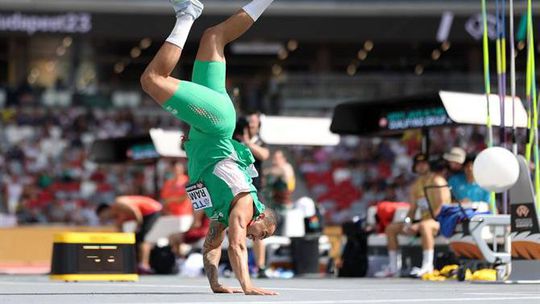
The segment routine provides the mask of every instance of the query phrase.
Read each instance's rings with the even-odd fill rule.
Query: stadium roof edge
[[[407,130],[460,125],[486,125],[488,113],[485,94],[478,94],[444,91],[413,95],[365,101],[352,101],[341,103],[335,107],[330,128],[331,132],[342,135],[377,136],[391,136],[400,134]],[[492,93],[489,97],[489,106],[492,124],[498,127],[501,123],[501,113],[499,96]],[[516,97],[515,101],[515,123],[517,128],[527,128],[527,113],[520,99]],[[512,126],[512,112],[513,102],[511,97],[507,96],[504,100],[505,107],[504,120],[504,125],[508,127]]]
[[[439,15],[444,11],[450,11],[457,15],[466,15],[480,12],[479,3],[468,1],[437,2],[431,3],[422,1],[416,2],[399,2],[383,1],[363,2],[347,1],[343,2],[329,1],[308,1],[294,2],[284,1],[274,3],[266,13],[270,15],[282,15],[286,16],[295,15],[315,16],[319,15],[332,16],[363,16],[372,15],[391,16],[434,16]],[[140,1],[118,0],[0,0],[1,10],[37,11],[65,11],[66,9],[100,13],[123,13],[128,14],[132,13],[167,14],[171,13],[171,8],[167,1]],[[236,1],[206,1],[205,6],[205,14],[216,15],[229,14],[243,5],[247,1]],[[516,11],[525,9],[525,4],[516,2]],[[537,6],[536,10],[540,11]]]

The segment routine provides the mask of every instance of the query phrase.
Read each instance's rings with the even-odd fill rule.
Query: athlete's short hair
[[[103,212],[107,210],[111,207],[109,204],[105,203],[102,203],[98,205],[95,211],[98,216]]]
[[[266,208],[264,214],[265,212],[265,216],[263,220],[264,223],[267,228],[272,226],[277,227],[277,221],[278,223],[277,216],[277,215],[275,211],[269,208]]]

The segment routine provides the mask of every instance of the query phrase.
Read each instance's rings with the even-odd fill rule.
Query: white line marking
[[[30,285],[37,286],[35,285],[50,286],[86,286],[121,287],[169,288],[181,288],[210,289],[209,285],[184,285],[162,284],[143,284],[135,282],[131,283],[113,282],[108,283],[98,282],[76,282],[72,283],[59,281],[60,282],[0,282],[0,287],[2,284],[9,285]],[[354,288],[334,289],[312,288],[291,288],[267,286],[261,286],[261,288],[277,290],[300,291],[321,291],[342,292],[361,291],[376,292],[399,291],[407,291],[411,288],[365,288]],[[415,288],[415,291],[422,290],[432,290],[432,288],[424,288]],[[235,288],[240,286],[231,286]]]
[[[468,301],[472,302],[487,301],[497,301],[520,300],[536,300],[540,299],[540,295],[536,297],[514,297],[470,298],[434,298],[396,299],[349,300],[327,300],[295,301],[268,301],[264,302],[260,301],[238,301],[238,299],[234,299],[234,302],[229,302],[232,303],[246,303],[269,304],[279,304],[283,303],[300,304],[353,304],[376,303],[410,303],[427,302],[431,303],[436,302],[455,302]],[[201,302],[183,302],[167,303],[170,304],[198,304],[202,303],[209,304],[219,304],[230,303],[224,301],[214,302],[203,301]],[[146,304],[163,304],[156,302],[154,303],[144,302]],[[123,304],[121,303],[114,303],[117,304]]]
[[[107,283],[99,282],[74,282],[74,283],[58,281],[59,282],[16,282],[0,281],[0,285],[4,284],[15,285],[27,285],[58,286],[73,284],[72,286],[84,286],[125,287],[137,287],[160,288],[181,288],[210,289],[208,285],[185,285],[163,284],[150,284],[135,282],[131,283],[119,282],[111,282]],[[265,286],[261,286],[261,288],[276,290],[291,291],[313,291],[336,292],[364,291],[373,292],[402,291],[407,291],[411,288],[358,288],[333,289],[313,288],[294,288]],[[432,287],[422,287],[418,288],[415,288],[415,291],[422,290],[432,290]]]
[[[206,289],[210,290],[210,289],[209,285],[167,285],[155,284],[157,285],[149,284],[138,284],[134,285],[123,285],[121,286],[154,287],[161,288],[159,287],[170,288],[195,288]],[[331,291],[333,292],[346,291],[348,290],[338,289],[331,289],[309,288],[297,288],[275,287],[262,287],[260,288],[265,288],[278,290],[301,291]],[[405,290],[403,289],[398,289],[401,290]]]
[[[490,296],[501,295],[506,296],[509,294],[507,293],[501,293],[485,292],[483,293],[478,292],[474,293],[464,293],[464,295],[485,295]],[[511,295],[514,296],[540,296],[540,292],[537,293],[533,292],[512,292]]]
[[[508,284],[539,284],[540,282],[540,280],[515,280],[513,281],[506,281],[503,283]]]
[[[32,282],[0,281],[0,285],[12,285],[55,286],[63,287],[64,286],[99,287],[121,287],[164,288],[182,288],[210,290],[208,285],[188,285],[158,284],[150,284],[135,282],[131,283],[121,282],[111,282],[107,283],[99,282],[77,282],[73,283],[60,281],[56,282],[40,281],[42,282]],[[261,288],[285,291],[301,291],[342,292],[360,292],[364,291],[373,293],[378,292],[401,291],[410,291],[410,288],[382,288],[368,287],[369,285],[362,288],[327,289],[317,288],[293,288],[265,286],[261,286]],[[420,291],[424,290],[429,291],[433,290],[432,287],[427,287],[415,287],[413,291]],[[475,290],[484,291],[484,288],[480,289],[472,287],[475,285],[467,285],[466,290],[470,292]],[[444,286],[439,286],[440,290],[455,289],[455,285],[450,286],[448,285]],[[493,295],[493,293],[477,293],[480,295]],[[501,295],[509,295],[506,293],[501,293]],[[535,294],[522,294],[525,295],[537,295]],[[467,294],[474,295],[474,293],[464,293]],[[519,295],[513,293],[511,295]]]
[[[406,291],[411,289],[401,288],[384,288],[380,289],[364,288],[335,289],[313,288],[293,288],[279,287],[265,286],[261,286],[261,288],[268,289],[277,290],[300,291],[326,291],[339,292],[362,291],[378,292],[397,291]],[[140,284],[134,283],[134,285],[124,284],[120,285],[115,283],[115,286],[121,286],[154,287],[158,288],[162,287],[167,288],[193,288],[210,289],[209,285],[178,285],[146,284]],[[232,286],[236,288],[241,288],[238,286]],[[91,284],[94,286],[99,285],[97,284]],[[106,284],[98,284],[100,285],[104,285]],[[111,286],[110,284],[106,286]],[[431,288],[428,290],[432,290]]]

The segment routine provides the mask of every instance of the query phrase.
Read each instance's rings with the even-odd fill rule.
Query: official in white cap
[[[449,152],[445,153],[444,153],[443,157],[448,163],[450,171],[454,172],[458,172],[462,171],[463,165],[466,159],[467,154],[465,150],[459,147],[453,147]]]
[[[452,194],[455,196],[454,192],[462,182],[466,179],[463,168],[467,155],[465,150],[459,147],[452,147],[449,152],[443,154],[443,158],[448,164],[448,173],[447,175],[448,183],[451,188]]]

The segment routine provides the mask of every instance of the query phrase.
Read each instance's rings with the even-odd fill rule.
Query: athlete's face
[[[286,164],[286,160],[284,155],[282,151],[280,150],[276,150],[274,153],[272,160],[273,164],[276,166],[280,166],[284,165],[285,162]]]
[[[98,216],[100,221],[100,223],[105,224],[109,223],[114,217],[111,208],[107,208],[107,209],[101,211]]]
[[[249,224],[247,228],[247,238],[254,240],[261,240],[266,238],[272,235],[275,231],[276,227],[274,223],[270,223],[269,221],[265,220],[265,213],[264,213]]]
[[[425,161],[419,161],[415,166],[415,170],[416,174],[421,175],[423,175],[429,172],[429,163]]]
[[[448,166],[450,170],[450,171],[454,172],[458,172],[458,171],[462,170],[463,166],[463,165],[457,162],[451,161],[448,162]]]

